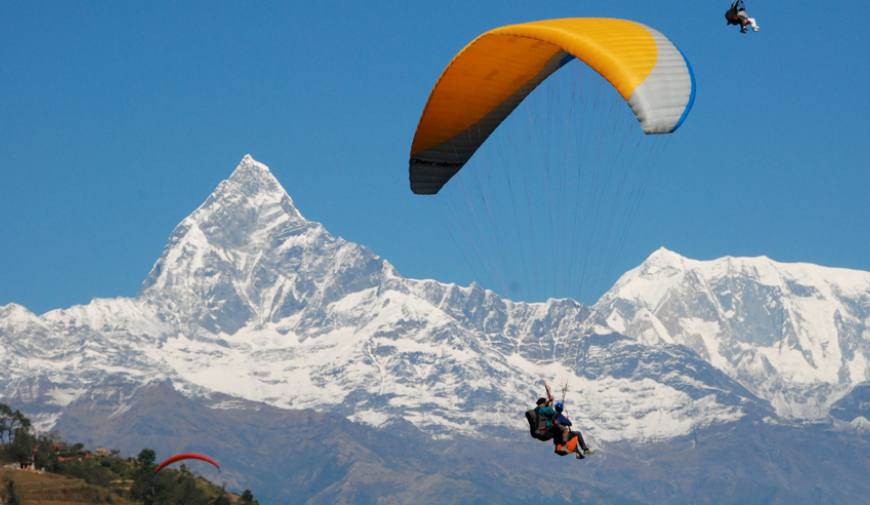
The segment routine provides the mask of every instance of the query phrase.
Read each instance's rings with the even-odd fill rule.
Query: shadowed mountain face
[[[123,400],[117,394],[120,385],[110,384],[85,394],[67,408],[56,427],[65,437],[120,449],[134,455],[143,447],[155,448],[160,456],[180,451],[194,450],[208,453],[220,461],[224,470],[219,474],[207,465],[190,464],[191,468],[235,489],[250,488],[268,504],[395,503],[442,504],[486,503],[519,504],[542,499],[548,503],[631,504],[761,503],[767,504],[856,503],[856,497],[870,495],[870,483],[863,477],[870,460],[870,440],[853,432],[838,432],[822,425],[792,427],[747,420],[700,429],[664,443],[613,443],[584,461],[552,455],[552,445],[533,440],[522,432],[485,439],[460,437],[450,440],[434,440],[408,423],[398,422],[387,430],[380,430],[336,416],[308,411],[292,411],[225,397],[187,398],[165,383],[129,389]]]
[[[830,412],[831,416],[837,419],[850,422],[862,418],[865,424],[870,420],[870,382],[865,382],[852,389],[848,394],[844,396],[833,405]]]

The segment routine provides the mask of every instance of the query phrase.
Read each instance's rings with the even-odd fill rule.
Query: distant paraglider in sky
[[[179,461],[193,459],[203,461],[210,464],[219,470],[220,470],[220,466],[218,462],[209,456],[200,453],[190,452],[186,452],[173,455],[158,464],[154,471],[155,473],[159,473],[164,468],[174,463]]]
[[[747,26],[751,27],[754,32],[760,31],[760,28],[755,18],[749,16],[746,10],[745,5],[743,0],[734,0],[725,14],[726,21],[728,25],[740,26],[740,33],[747,33]]]

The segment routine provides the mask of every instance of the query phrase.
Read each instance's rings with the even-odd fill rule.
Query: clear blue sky
[[[728,2],[473,1],[430,2],[4,2],[0,8],[0,238],[0,304],[16,301],[38,312],[101,297],[135,295],[174,226],[194,209],[248,152],[269,165],[307,217],[323,222],[333,233],[366,245],[392,262],[405,275],[468,283],[475,274],[462,266],[432,204],[422,203],[407,190],[407,156],[414,129],[433,82],[456,51],[480,32],[502,24],[554,17],[607,16],[635,19],[660,29],[682,48],[695,66],[699,92],[692,116],[668,145],[630,236],[606,273],[582,297],[590,303],[623,272],[662,245],[693,258],[763,254],[782,261],[801,261],[870,270],[870,205],[868,65],[870,3],[864,1],[820,2],[756,0],[748,5],[764,31],[743,36],[724,26],[723,14]]]

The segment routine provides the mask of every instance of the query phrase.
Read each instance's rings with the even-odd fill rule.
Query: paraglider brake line
[[[456,162],[436,161],[426,160],[418,158],[411,158],[411,163],[421,164],[434,166],[445,167],[461,167],[464,163],[460,162]]]

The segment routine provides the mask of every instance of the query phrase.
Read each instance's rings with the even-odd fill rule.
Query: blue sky
[[[689,120],[668,143],[623,246],[617,252],[588,248],[592,265],[608,265],[578,296],[590,303],[625,271],[662,245],[693,258],[752,255],[870,270],[870,172],[867,160],[868,70],[867,2],[750,2],[749,7],[764,31],[744,36],[724,26],[723,14],[728,2],[637,2],[564,1],[306,2],[4,2],[0,9],[0,171],[0,303],[17,302],[39,312],[100,297],[135,295],[174,226],[200,203],[247,152],[268,164],[307,217],[323,222],[333,233],[363,244],[391,261],[403,275],[466,282],[485,274],[463,265],[437,206],[412,195],[407,186],[407,156],[413,133],[432,84],[455,52],[480,32],[503,24],[554,17],[587,16],[623,17],[644,22],[667,34],[692,60],[698,80],[698,98]],[[547,287],[544,281],[523,297],[544,298]]]

